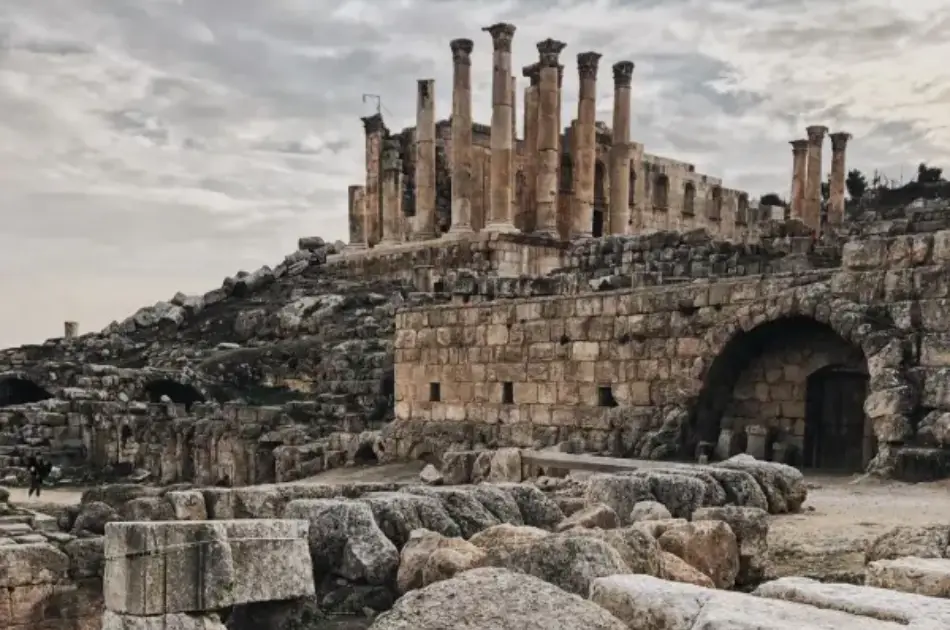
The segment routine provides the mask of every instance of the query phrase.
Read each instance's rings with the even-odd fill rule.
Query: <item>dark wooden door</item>
[[[808,381],[804,463],[806,467],[853,472],[864,469],[864,438],[865,416],[863,407],[867,392],[867,376],[855,372],[827,370],[819,372],[811,376]]]

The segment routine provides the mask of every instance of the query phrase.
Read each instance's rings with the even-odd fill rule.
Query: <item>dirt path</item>
[[[9,488],[10,494],[10,502],[24,507],[29,508],[31,504],[37,504],[41,503],[66,506],[64,505],[78,504],[84,488],[44,488],[40,497],[28,497],[28,488]]]

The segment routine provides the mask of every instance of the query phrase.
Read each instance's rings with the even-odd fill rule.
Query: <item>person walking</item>
[[[30,477],[30,485],[28,493],[28,497],[32,497],[34,492],[39,499],[41,493],[41,489],[43,481],[52,469],[51,463],[45,461],[44,457],[31,455],[27,461],[27,466]]]

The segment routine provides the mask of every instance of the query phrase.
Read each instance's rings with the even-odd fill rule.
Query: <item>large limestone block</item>
[[[225,626],[216,615],[192,615],[179,613],[154,616],[142,616],[118,614],[107,610],[102,617],[102,630],[227,630]]]
[[[627,630],[627,626],[598,606],[534,577],[502,569],[481,568],[467,571],[451,579],[438,582],[410,593],[399,599],[391,610],[379,616],[369,630],[554,630]]]
[[[286,507],[285,517],[306,519],[310,523],[309,536],[310,553],[313,559],[313,569],[318,575],[332,573],[352,581],[363,581],[372,585],[387,584],[396,574],[399,561],[399,553],[396,547],[375,522],[371,507],[363,502],[344,499],[303,499],[293,501]]]
[[[874,620],[834,610],[824,610],[803,604],[763,599],[737,592],[714,590],[690,584],[668,581],[644,575],[615,575],[597,579],[591,584],[590,599],[628,625],[628,629],[663,630],[908,630],[907,626],[895,622]]]
[[[950,601],[942,599],[872,587],[837,583],[824,583],[805,578],[787,577],[763,584],[753,592],[757,596],[807,604],[819,608],[844,612],[872,619],[896,621],[912,628],[933,629],[950,627]]]
[[[762,580],[766,573],[769,556],[768,537],[769,525],[767,511],[757,508],[730,506],[702,508],[693,513],[692,521],[716,520],[725,522],[735,534],[739,547],[739,572],[736,578],[736,584],[755,584]]]
[[[307,542],[308,522],[300,520],[234,520],[199,522],[194,521],[109,523],[106,528],[103,588],[106,608],[115,612],[136,615],[158,615],[171,613],[209,611],[238,604],[290,599],[315,593]]]
[[[65,578],[69,567],[69,558],[55,547],[45,543],[34,543],[17,545],[0,546],[0,588],[14,588],[24,586],[51,584]]]
[[[663,550],[676,555],[711,579],[717,588],[733,588],[739,569],[739,549],[736,536],[726,523],[717,521],[694,521],[667,530],[659,537],[658,541]]]
[[[883,560],[872,562],[867,566],[865,585],[933,597],[950,598],[950,560],[946,559],[922,558],[908,557],[894,560]]]
[[[486,554],[481,548],[470,542],[459,538],[448,538],[424,529],[413,531],[408,542],[402,549],[400,555],[400,562],[397,575],[397,585],[399,592],[405,593],[441,580],[448,579],[461,572],[480,565],[484,560]]]
[[[895,559],[903,557],[934,558],[946,557],[948,548],[950,544],[950,526],[900,526],[891,529],[881,534],[867,545],[866,558],[868,562]]]

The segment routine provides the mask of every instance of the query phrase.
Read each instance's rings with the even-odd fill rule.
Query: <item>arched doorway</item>
[[[205,402],[205,398],[195,387],[177,382],[169,379],[160,379],[149,382],[145,385],[144,390],[150,402],[155,403],[161,403],[163,395],[176,404],[181,404],[185,406],[186,410],[190,410],[195,403]]]
[[[28,404],[38,402],[52,398],[52,394],[42,387],[30,380],[19,377],[0,377],[0,407]]]
[[[867,363],[862,349],[839,335],[829,326],[809,317],[796,315],[776,319],[732,336],[712,362],[705,376],[692,418],[692,442],[685,446],[694,450],[700,441],[711,444],[716,458],[723,458],[745,452],[758,458],[803,466],[854,472],[862,470],[873,455],[875,447],[869,422],[865,419],[864,404],[868,391]]]

